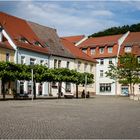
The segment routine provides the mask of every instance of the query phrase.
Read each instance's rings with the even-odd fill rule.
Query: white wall
[[[95,80],[96,84],[96,94],[99,95],[115,95],[116,91],[116,85],[115,81],[107,77],[106,76],[105,72],[108,71],[109,63],[109,59],[108,58],[104,58],[104,64],[102,65],[100,65],[100,59],[95,59],[99,62],[96,66],[96,82]],[[100,92],[100,88],[99,84],[102,83],[112,83],[111,86],[111,92]],[[100,77],[100,70],[103,70],[104,72],[104,76],[102,77]],[[116,61],[116,58],[112,58],[112,61],[115,65]]]
[[[67,58],[56,56],[50,56],[49,59],[49,68],[54,68],[54,61],[56,58],[57,62],[57,67],[58,65],[58,60],[61,60],[61,68],[66,68],[67,66],[67,62],[69,62],[69,68],[70,70],[75,69],[75,60],[73,59]],[[57,95],[58,91],[58,88],[54,88],[50,89],[51,88],[51,84],[48,85],[50,85],[49,89],[49,93],[50,93],[54,96],[59,96]],[[71,92],[74,93],[75,91],[75,85],[71,83]],[[64,81],[62,84],[62,92],[65,93],[65,86],[66,86]],[[55,84],[58,85],[58,83]]]
[[[30,65],[30,58],[32,58],[36,60],[35,63],[36,64],[40,64],[40,60],[43,60],[45,65],[48,66],[49,62],[47,53],[46,55],[44,54],[33,52],[26,50],[19,49],[17,53],[18,54],[18,58],[17,61],[20,65],[21,61],[21,56],[24,56],[25,58],[25,64]],[[46,82],[45,81],[42,85],[42,95],[48,95],[48,83]],[[24,92],[27,93],[28,91],[28,84],[27,86],[28,82],[26,80],[24,83]],[[37,96],[39,94],[38,89],[38,85],[39,85],[37,82],[36,87],[36,92]]]

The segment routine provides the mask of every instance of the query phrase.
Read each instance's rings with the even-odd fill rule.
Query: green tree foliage
[[[96,37],[105,36],[112,35],[123,34],[127,32],[128,31],[135,32],[139,32],[140,30],[140,23],[131,25],[126,25],[119,27],[121,26],[117,27],[112,27],[107,29],[103,31],[98,32],[91,35],[88,37]]]
[[[26,72],[28,68],[26,65],[19,64],[15,64],[10,62],[0,62],[0,78],[2,81],[2,89],[3,99],[5,99],[5,89],[6,91],[5,86],[5,84],[9,82],[10,83],[11,81],[20,80],[29,80],[30,78],[30,77],[29,73]]]
[[[60,88],[61,90],[61,86],[62,82],[66,82],[75,83],[76,85],[83,84],[84,84],[85,80],[85,75],[87,75],[87,84],[93,83],[94,78],[93,74],[85,73],[80,73],[75,70],[70,70],[66,68],[50,69],[49,70],[46,66],[40,65],[32,65],[30,66],[22,64],[16,64],[9,62],[0,62],[0,77],[2,81],[3,86],[2,90],[3,88],[2,94],[3,92],[3,98],[5,98],[4,86],[7,82],[19,80],[31,80],[31,71],[33,68],[34,78],[33,76],[34,82],[34,98],[36,98],[36,95],[35,90],[36,92],[35,86],[36,88],[35,83],[37,82],[41,83],[42,82],[48,81],[49,82],[59,82],[60,84],[59,90]],[[59,92],[61,92],[60,90]]]
[[[130,89],[130,94],[134,94],[134,85],[138,83],[140,83],[140,66],[138,62],[137,57],[132,54],[126,54],[124,55],[119,57],[119,64],[117,66],[113,65],[113,64],[109,66],[109,70],[110,71],[106,72],[106,76],[112,78],[110,79],[118,80],[119,83],[129,85]]]

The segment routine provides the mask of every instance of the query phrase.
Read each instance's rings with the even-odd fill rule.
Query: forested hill
[[[118,27],[112,27],[107,29],[103,31],[98,32],[91,35],[88,37],[96,37],[105,36],[112,35],[123,34],[127,32],[127,31],[136,32],[140,31],[140,23],[136,24],[130,25],[125,25],[121,27],[120,26]]]

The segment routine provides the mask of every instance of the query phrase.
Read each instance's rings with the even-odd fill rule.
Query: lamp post
[[[86,100],[87,88],[87,75],[85,75],[85,98]]]
[[[31,75],[32,79],[31,77],[32,83],[32,102],[33,100],[33,92],[34,94],[33,87],[34,86],[33,79],[33,69],[31,69]]]

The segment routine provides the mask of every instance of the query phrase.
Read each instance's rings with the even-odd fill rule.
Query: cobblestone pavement
[[[118,138],[122,139],[127,138],[140,138],[140,102],[132,101],[128,99],[130,98],[124,97],[116,97],[96,96],[95,98],[89,99],[71,99],[37,100],[33,101],[33,102],[29,100],[25,101],[0,101],[0,138],[18,139],[24,139],[28,138],[35,139],[48,138],[57,139],[55,138],[63,139],[67,139],[67,138],[71,139],[75,138],[76,139],[99,138]]]

